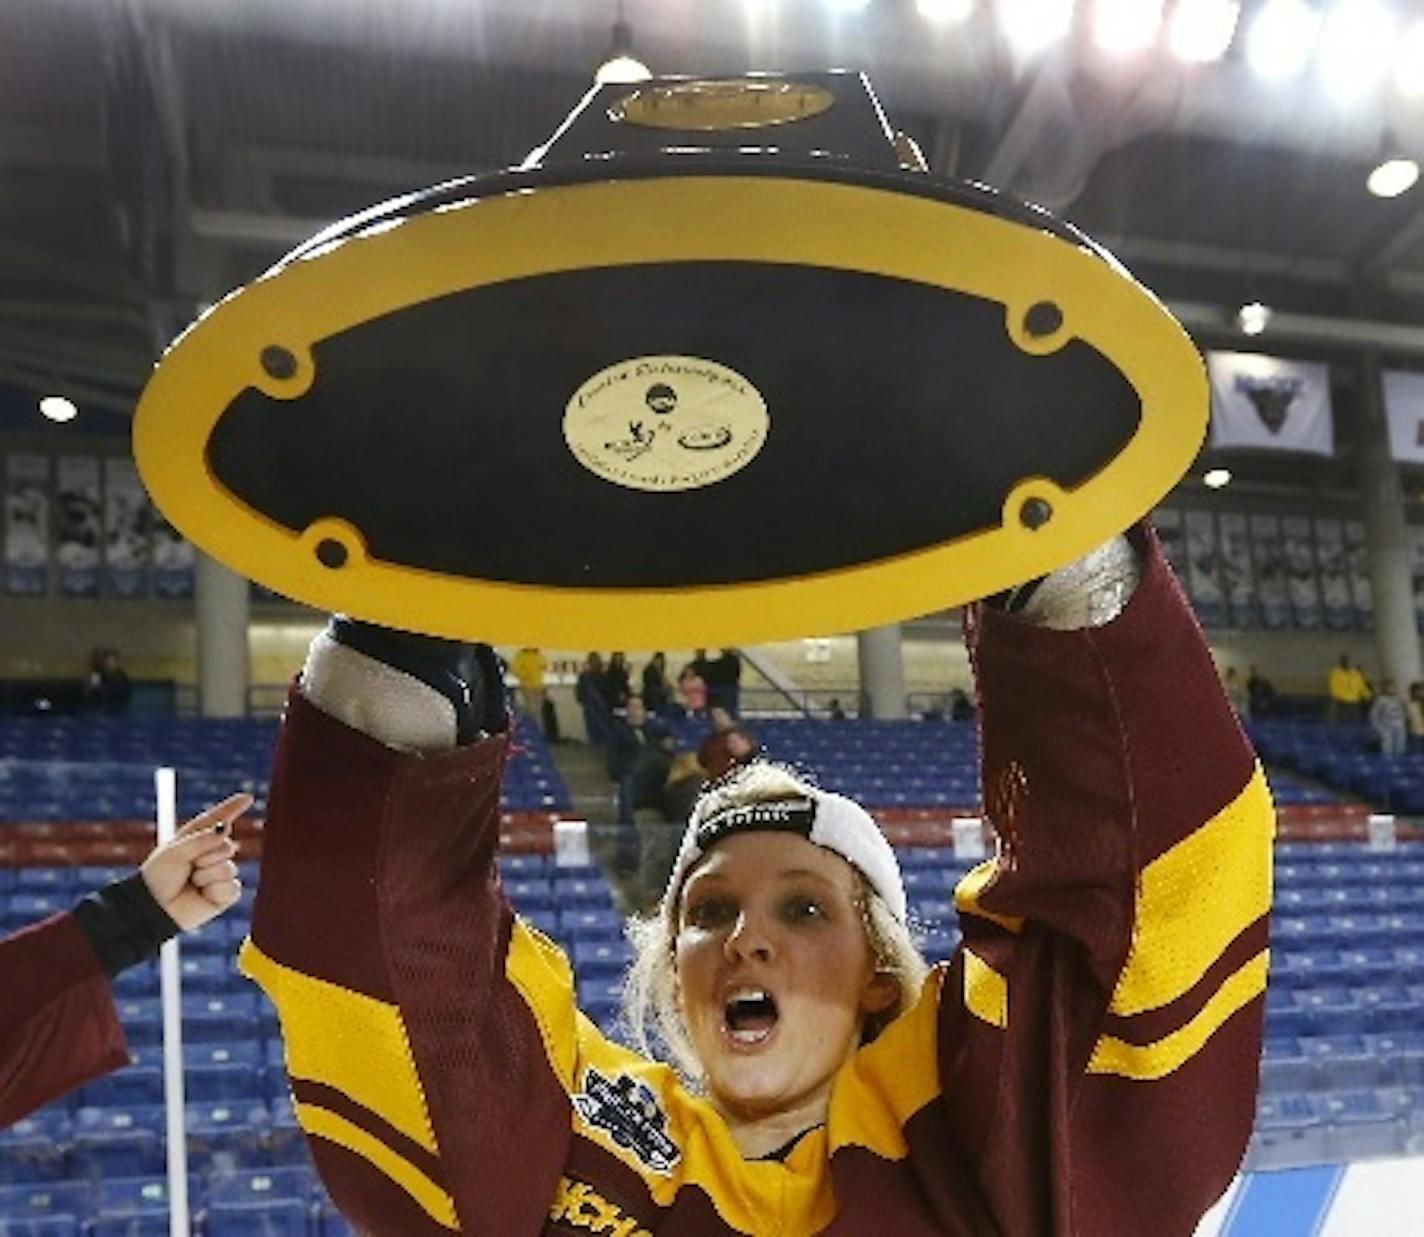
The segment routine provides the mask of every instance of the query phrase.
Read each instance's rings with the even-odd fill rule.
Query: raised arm
[[[957,1136],[979,1163],[982,1187],[1008,1232],[1186,1235],[1234,1174],[1251,1130],[1264,1003],[1273,811],[1260,769],[1224,695],[1198,626],[1149,529],[1130,534],[1135,580],[1125,582],[1107,557],[1065,589],[1029,603],[1029,615],[986,605],[971,610],[966,632],[980,693],[984,807],[998,837],[997,855],[963,880],[956,894],[965,940],[946,985],[942,1011],[942,1074]],[[1096,589],[1103,606],[1083,605]]]
[[[537,1232],[556,1189],[571,1131],[567,1093],[549,1066],[543,1026],[523,988],[542,981],[572,1023],[572,985],[559,955],[543,955],[537,938],[515,920],[499,887],[494,863],[507,724],[500,669],[489,648],[468,649],[337,620],[317,641],[290,700],[278,742],[264,843],[263,879],[242,967],[265,988],[280,1013],[296,1112],[337,1206],[362,1230],[385,1234]]]

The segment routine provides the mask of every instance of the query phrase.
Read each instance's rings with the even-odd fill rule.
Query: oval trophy
[[[1068,224],[980,185],[936,179],[888,126],[866,79],[849,72],[599,86],[520,168],[447,183],[379,206],[326,230],[204,314],[162,356],[135,413],[135,457],[156,504],[196,546],[264,586],[311,605],[433,635],[558,647],[716,646],[862,629],[990,595],[1067,563],[1144,515],[1183,475],[1205,435],[1208,390],[1197,350],[1165,308],[1105,252]]]

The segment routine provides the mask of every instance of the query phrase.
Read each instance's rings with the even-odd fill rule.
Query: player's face
[[[732,1122],[746,1122],[805,1109],[809,1125],[823,1119],[833,1077],[858,1046],[865,1014],[885,1008],[895,997],[894,985],[877,977],[851,866],[838,856],[792,833],[754,832],[730,836],[717,844],[695,869],[683,888],[675,948],[679,1009],[714,1103]]]

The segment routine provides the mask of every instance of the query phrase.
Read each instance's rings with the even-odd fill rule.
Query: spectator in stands
[[[656,873],[661,872],[664,883],[681,836],[680,822],[675,822],[669,817],[667,791],[676,752],[676,735],[665,721],[655,719],[648,724],[649,744],[639,753],[632,772],[632,817],[638,836],[639,867],[634,900],[637,912],[645,914],[656,905],[664,886],[656,883]]]
[[[1261,675],[1256,664],[1251,663],[1246,683],[1247,698],[1250,716],[1257,717],[1265,716],[1273,712],[1275,707],[1276,692],[1272,683]]]
[[[1410,684],[1407,706],[1410,738],[1414,740],[1414,746],[1424,743],[1424,682],[1416,681]]]
[[[719,706],[736,718],[740,713],[740,682],[742,670],[742,659],[735,649],[723,647],[717,657],[710,660],[703,658],[705,668],[703,673],[707,686],[709,708]]]
[[[85,681],[84,696],[86,704],[97,711],[117,715],[127,713],[132,693],[132,686],[129,677],[122,665],[118,650],[111,647],[101,647],[94,650],[91,656],[90,669]]]
[[[685,711],[688,716],[700,716],[705,713],[707,706],[707,689],[705,680],[694,668],[694,664],[690,663],[680,671],[678,683]]]
[[[596,652],[589,652],[576,682],[575,693],[582,710],[587,740],[592,745],[604,745],[608,740],[611,727],[612,712],[608,702],[608,693],[605,683],[605,672],[601,656]]]
[[[618,787],[618,821],[625,823],[633,821],[633,771],[640,754],[651,742],[647,727],[649,718],[643,700],[639,695],[630,695],[623,715],[613,718],[607,753],[607,766],[610,778]]]
[[[1342,653],[1336,666],[1331,669],[1328,676],[1329,718],[1331,723],[1357,720],[1365,715],[1372,692],[1361,670],[1352,664],[1348,654]]]
[[[847,720],[847,716],[838,698],[831,698],[827,705],[829,720],[836,721],[843,721]]]
[[[757,752],[757,744],[750,732],[736,722],[725,708],[713,705],[709,711],[714,730],[702,741],[697,754],[699,762],[710,780],[721,778],[733,767],[751,760]]]
[[[605,695],[610,713],[624,708],[631,692],[630,672],[625,654],[619,650],[611,654],[602,682]]]
[[[542,732],[546,690],[545,679],[547,668],[546,657],[536,648],[526,645],[517,652],[511,662],[510,669],[517,682],[516,700],[520,712],[532,720],[534,726]]]
[[[264,839],[264,879],[242,965],[277,1001],[301,1117],[331,1195],[360,1231],[519,1234],[582,1226],[683,1233],[1071,1233],[1086,1237],[1189,1233],[1234,1177],[1252,1128],[1265,992],[1273,816],[1264,779],[1225,698],[1198,628],[1151,532],[1143,526],[998,604],[970,607],[964,633],[979,682],[984,809],[1001,845],[955,894],[966,936],[953,961],[928,979],[909,937],[906,889],[883,833],[863,808],[774,766],[752,765],[708,789],[695,806],[658,913],[639,932],[628,1010],[645,1050],[653,1022],[682,1072],[649,1066],[576,1013],[576,976],[554,946],[513,913],[494,870],[507,721],[490,652],[391,636],[382,652],[355,646],[339,620],[315,641],[283,717]]]
[[[1251,717],[1250,699],[1245,685],[1238,676],[1236,666],[1227,666],[1223,676],[1223,687],[1228,700],[1241,719],[1247,720]]]
[[[950,694],[950,720],[955,721],[973,721],[975,714],[974,704],[968,693],[959,688],[952,688]]]
[[[1379,742],[1381,754],[1391,758],[1403,755],[1407,746],[1408,724],[1408,712],[1405,702],[1397,693],[1394,679],[1385,678],[1379,693],[1375,695],[1369,709],[1369,721]]]
[[[0,1116],[0,1129],[87,1081],[130,1063],[107,980],[154,955],[166,939],[209,922],[235,903],[241,892],[231,831],[234,820],[252,805],[252,796],[239,793],[195,817],[180,828],[172,841],[153,850],[134,874],[91,893],[67,913],[57,914],[0,940]]]
[[[642,672],[642,694],[644,705],[651,716],[664,716],[668,711],[671,700],[671,688],[667,677],[665,653],[660,651],[654,652]]]

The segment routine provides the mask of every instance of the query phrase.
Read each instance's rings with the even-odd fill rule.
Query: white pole
[[[160,958],[166,1121],[167,1168],[170,1205],[170,1237],[189,1237],[190,1232],[184,1101],[181,1008],[181,977],[178,938],[174,937],[161,946]],[[161,845],[173,840],[176,830],[176,786],[174,768],[160,767],[154,771],[157,808],[157,842]]]

